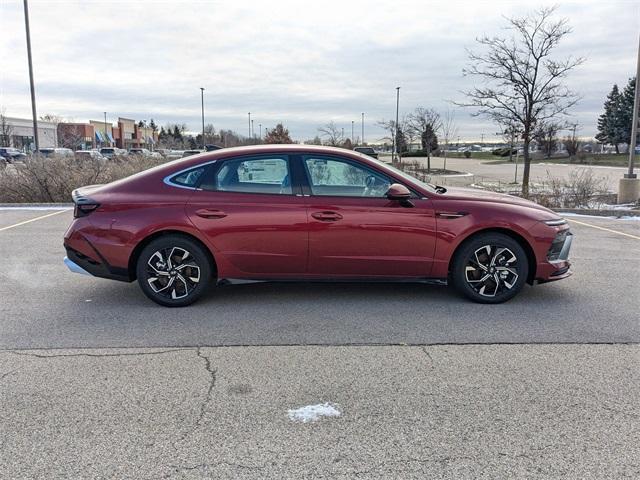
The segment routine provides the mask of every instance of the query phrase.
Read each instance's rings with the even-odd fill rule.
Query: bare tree
[[[478,109],[472,115],[484,115],[503,125],[512,123],[521,127],[524,152],[524,168],[522,190],[523,196],[528,196],[530,167],[529,147],[536,124],[564,114],[580,100],[577,95],[565,86],[563,80],[570,71],[584,62],[583,58],[568,57],[561,60],[552,59],[552,54],[562,39],[571,32],[567,19],[552,20],[555,7],[541,9],[524,17],[508,19],[508,28],[514,34],[509,38],[483,36],[476,41],[487,50],[483,53],[467,52],[471,64],[462,73],[478,77],[485,83],[482,87],[476,87],[465,93],[468,98],[467,102],[457,104]]]
[[[431,161],[431,153],[438,149],[438,144],[437,133],[442,129],[442,120],[440,114],[433,109],[429,109],[421,107],[417,107],[412,114],[409,115],[408,124],[409,129],[416,137],[420,138],[422,149],[427,155],[427,172],[430,172],[431,168],[430,159]]]
[[[11,146],[11,137],[13,134],[13,126],[9,122],[6,117],[3,108],[0,112],[0,146],[7,147]]]
[[[563,141],[563,144],[566,150],[570,157],[575,157],[580,149],[580,142],[576,134],[576,130],[579,125],[577,124],[572,124],[571,134],[566,136]]]
[[[541,122],[536,125],[533,135],[534,140],[537,142],[538,148],[544,152],[546,158],[550,158],[552,154],[556,149],[558,142],[557,134],[564,126],[555,122]]]
[[[326,138],[326,143],[331,146],[341,146],[343,142],[343,134],[341,129],[332,121],[317,129],[322,137]]]
[[[409,130],[408,119],[407,117],[403,117],[396,126],[395,120],[384,121],[384,119],[377,122],[377,125],[387,131],[389,135],[383,136],[381,140],[387,140],[395,145],[397,156],[397,161],[400,165],[402,162],[401,154],[407,150],[407,136],[406,132]]]
[[[442,122],[441,131],[444,138],[445,146],[443,154],[444,158],[443,169],[446,170],[446,156],[450,141],[457,136],[458,132],[458,128],[455,119],[455,112],[452,110],[447,110],[442,117]]]

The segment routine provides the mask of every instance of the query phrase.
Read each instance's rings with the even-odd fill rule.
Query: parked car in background
[[[501,303],[514,297],[525,285],[560,280],[571,275],[568,257],[573,237],[567,221],[551,210],[519,197],[472,189],[436,186],[423,182],[375,159],[345,149],[304,145],[265,145],[224,149],[168,163],[110,184],[84,187],[73,191],[74,219],[64,238],[67,266],[74,272],[125,281],[137,280],[144,294],[162,306],[186,306],[205,294],[212,283],[279,280],[318,281],[386,281],[452,284],[464,295],[479,303]]]
[[[74,151],[68,148],[42,148],[38,150],[40,154],[46,157],[56,156],[65,157],[74,157]]]
[[[185,150],[182,155],[183,158],[198,154],[203,153],[203,150]]]
[[[107,159],[98,151],[93,149],[91,150],[79,150],[75,152],[75,158],[82,160],[97,160],[102,161]]]
[[[184,152],[180,150],[164,149],[157,149],[156,152],[158,152],[165,158],[169,160],[181,158],[183,153]]]
[[[150,156],[151,152],[148,149],[144,148],[130,148],[128,153],[130,154],[128,155],[133,155]]]
[[[0,147],[0,156],[4,157],[5,161],[12,163],[18,161],[24,161],[28,156],[16,148],[12,147]]]
[[[355,146],[354,151],[364,154],[376,159],[378,158],[378,155],[372,147],[356,147]]]
[[[114,157],[115,156],[126,155],[127,151],[126,150],[114,147],[104,147],[99,150],[99,151],[104,157],[110,159]]]
[[[223,147],[213,144],[209,144],[205,145],[205,151],[210,152],[208,151],[213,151],[218,150],[223,148]]]

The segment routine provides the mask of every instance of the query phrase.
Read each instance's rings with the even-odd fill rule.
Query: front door
[[[309,274],[325,277],[389,277],[429,277],[435,248],[435,216],[430,200],[417,197],[411,200],[413,207],[403,206],[400,202],[387,199],[385,194],[390,184],[397,182],[385,174],[356,161],[339,157],[309,154],[302,156],[302,163],[307,176],[310,189],[309,206]]]

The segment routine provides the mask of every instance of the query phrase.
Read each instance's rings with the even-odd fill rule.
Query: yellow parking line
[[[3,231],[20,226],[56,215],[60,214],[61,213],[67,212],[71,209],[65,209],[63,210],[62,210],[51,213],[38,217],[21,222],[15,224],[0,228],[0,232]]]
[[[615,230],[583,222],[569,218],[565,218],[569,221],[582,225],[609,232],[625,236],[638,240],[640,240],[640,236],[638,236]]]

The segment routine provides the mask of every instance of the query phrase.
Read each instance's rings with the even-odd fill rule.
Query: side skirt
[[[258,283],[350,283],[415,283],[447,286],[449,281],[445,278],[398,278],[394,277],[384,278],[376,277],[374,278],[361,277],[357,278],[309,278],[293,279],[289,278],[249,279],[225,278],[218,279],[217,285],[221,286],[226,285],[234,285]]]

